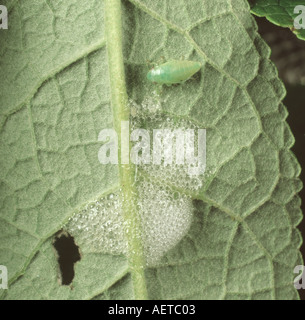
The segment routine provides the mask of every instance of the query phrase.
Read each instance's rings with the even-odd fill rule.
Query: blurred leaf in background
[[[305,30],[303,26],[305,25],[305,21],[304,17],[305,13],[305,3],[299,0],[249,0],[251,7],[252,13],[260,17],[265,17],[271,22],[279,26],[284,27],[290,28],[296,35],[300,39],[305,40]],[[295,20],[299,25],[301,21],[301,24],[298,30],[295,27]],[[295,7],[299,7],[299,9],[295,11]],[[303,12],[301,9],[300,4],[303,8]]]

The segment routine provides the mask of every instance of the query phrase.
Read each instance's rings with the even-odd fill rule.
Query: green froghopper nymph
[[[173,84],[181,83],[187,80],[200,70],[202,66],[201,62],[182,60],[172,60],[157,66],[150,70],[147,75],[147,79],[155,83],[170,85]]]

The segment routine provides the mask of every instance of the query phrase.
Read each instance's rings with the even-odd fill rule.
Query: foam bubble
[[[140,106],[133,102],[133,108],[138,111],[131,113],[131,130],[133,130],[145,127],[150,136],[150,143],[151,151],[149,164],[142,164],[138,166],[138,170],[143,170],[157,181],[161,181],[165,183],[187,191],[194,192],[198,191],[203,185],[204,180],[207,179],[212,172],[207,171],[203,174],[193,175],[190,174],[190,168],[195,167],[188,163],[186,159],[183,164],[179,164],[175,155],[177,140],[177,132],[180,130],[184,136],[184,153],[189,148],[193,148],[196,155],[198,142],[198,129],[204,129],[185,119],[181,118],[172,118],[171,116],[162,114],[160,105],[155,109],[156,103],[150,102],[150,107],[147,107],[148,102],[146,100],[145,104]],[[163,155],[165,155],[167,151],[173,153],[172,163],[169,164],[165,163],[163,157],[161,164],[154,164],[153,157],[153,148],[154,144],[153,137],[153,130],[161,130],[159,134],[162,135],[162,141],[168,139],[168,141],[172,141],[172,150],[165,148]],[[188,137],[186,133],[190,129],[194,131],[194,141],[191,141]],[[154,113],[150,111],[154,109]]]
[[[193,194],[201,188],[206,175],[196,176],[189,176],[189,164],[171,164],[167,165],[163,162],[159,165],[153,164],[152,157],[150,164],[136,166],[135,187],[138,193],[135,195],[137,212],[140,222],[139,236],[142,241],[145,259],[148,266],[157,265],[164,254],[179,243],[186,234],[192,222],[193,208],[192,199],[186,195],[189,191]],[[80,248],[85,248],[90,251],[113,254],[128,254],[128,246],[125,235],[131,225],[123,220],[124,201],[120,190],[87,205],[81,212],[76,212],[66,226],[67,231],[74,236]],[[131,113],[131,130],[144,128],[150,133],[150,139],[154,138],[152,129],[168,129],[172,130],[181,129],[200,129],[196,125],[185,119],[172,117],[163,113],[158,93],[154,93],[139,105],[132,101],[128,102]],[[195,147],[197,140],[195,138]],[[153,146],[153,140],[150,145]],[[150,155],[153,156],[153,150]]]
[[[111,193],[106,197],[99,199],[88,205],[81,211],[75,213],[66,226],[66,230],[77,238],[78,244],[81,248],[85,248],[89,251],[102,251],[103,253],[116,254],[123,254],[127,253],[127,245],[123,230],[123,224],[124,224],[121,213],[122,209],[122,203],[118,194]]]
[[[158,264],[159,261],[164,254],[180,242],[189,229],[191,224],[193,211],[192,200],[188,197],[178,192],[174,192],[170,189],[146,180],[139,183],[138,192],[140,193],[138,202],[139,214],[141,218],[143,234],[143,244],[147,265],[153,265]]]
[[[162,256],[179,242],[187,232],[190,226],[192,219],[192,202],[190,198],[178,192],[174,192],[170,189],[141,178],[137,188],[138,192],[137,207],[138,213],[141,223],[141,232],[140,237],[142,241],[146,263],[150,266],[158,263]],[[123,209],[123,203],[120,193],[116,194],[111,194],[107,197],[98,200],[87,206],[80,212],[75,214],[69,221],[66,227],[67,231],[76,238],[79,246],[88,250],[112,254],[128,254],[128,247],[125,235],[128,223],[124,222],[122,217]]]

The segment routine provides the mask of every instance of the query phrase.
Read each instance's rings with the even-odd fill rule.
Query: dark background
[[[259,32],[271,48],[272,52],[271,59],[278,68],[280,77],[283,81],[286,87],[287,93],[284,103],[289,113],[287,120],[295,137],[296,142],[292,150],[297,157],[302,168],[305,168],[305,41],[300,40],[287,28],[281,28],[269,22],[264,18],[256,18],[259,28]],[[305,188],[300,193],[302,200],[302,211],[305,212]],[[304,240],[305,238],[305,218],[299,226]],[[305,301],[305,289],[299,289],[300,298]],[[301,252],[305,262],[305,245],[304,242],[301,248]],[[305,170],[302,170],[301,178],[305,186]]]

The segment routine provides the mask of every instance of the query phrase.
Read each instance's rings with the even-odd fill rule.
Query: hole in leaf
[[[67,232],[62,230],[57,233],[53,245],[57,253],[57,258],[59,265],[61,277],[61,285],[70,285],[74,277],[74,264],[81,259],[79,248],[75,243],[74,238]]]

